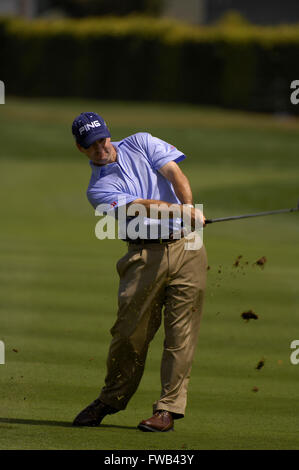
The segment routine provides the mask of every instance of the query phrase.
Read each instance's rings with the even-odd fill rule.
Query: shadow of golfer
[[[72,422],[63,421],[43,420],[22,419],[14,418],[0,418],[0,425],[1,423],[10,424],[21,424],[30,425],[51,426],[66,427],[71,428],[78,429],[78,426],[72,426]],[[97,428],[109,428],[128,429],[132,429],[136,430],[137,428],[133,426],[126,426],[107,424],[102,424],[99,426],[94,427]]]

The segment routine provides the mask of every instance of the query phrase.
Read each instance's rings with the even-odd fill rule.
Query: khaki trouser
[[[160,326],[164,305],[164,319],[165,337],[161,368],[161,380],[162,388],[160,398],[154,405],[154,410],[162,409],[174,413],[175,418],[184,417],[187,398],[187,389],[198,336],[206,282],[207,260],[205,248],[198,250],[185,250],[186,239],[183,238],[174,242],[161,244],[129,245],[128,253],[117,262],[117,268],[120,280],[118,301],[119,305],[117,319],[111,331],[113,337],[110,347],[107,363],[107,377],[99,398],[105,403],[119,410],[124,409],[139,385],[143,373],[149,344]]]

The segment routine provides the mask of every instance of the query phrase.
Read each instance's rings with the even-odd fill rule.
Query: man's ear
[[[76,141],[76,145],[79,151],[83,153],[84,153],[84,148],[77,142]]]

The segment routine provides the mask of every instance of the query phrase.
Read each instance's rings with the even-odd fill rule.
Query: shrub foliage
[[[120,99],[178,101],[243,109],[255,111],[298,113],[298,107],[290,103],[291,82],[299,78],[299,26],[259,27],[250,25],[232,26],[220,24],[211,27],[195,27],[169,20],[158,20],[153,18],[132,16],[123,18],[117,17],[52,20],[1,19],[0,24],[0,56],[2,67],[0,79],[5,82],[7,93],[24,96],[73,96],[100,99]]]

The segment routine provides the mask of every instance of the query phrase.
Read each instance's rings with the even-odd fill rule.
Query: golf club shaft
[[[257,213],[241,215],[239,216],[233,216],[221,218],[210,219],[206,219],[205,223],[206,225],[211,223],[218,222],[247,218],[254,217],[263,216],[275,214],[291,212],[299,211],[299,207],[295,208],[285,209],[270,211]]]

